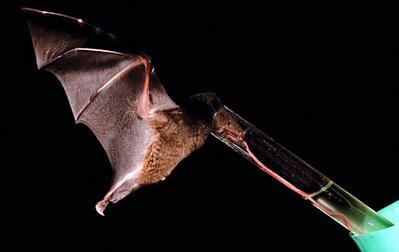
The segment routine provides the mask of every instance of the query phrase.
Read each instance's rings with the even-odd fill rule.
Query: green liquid
[[[355,234],[365,234],[387,228],[393,226],[391,222],[376,212],[339,186],[333,183],[331,186],[318,194],[312,197],[322,208],[315,205],[318,208],[342,225],[351,231]],[[323,208],[328,210],[328,212],[324,211]],[[330,211],[334,214],[329,213]]]

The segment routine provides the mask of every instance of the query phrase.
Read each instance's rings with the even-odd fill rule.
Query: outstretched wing
[[[24,8],[34,47],[38,67],[55,74],[60,81],[68,98],[76,122],[85,124],[92,130],[104,148],[113,167],[114,175],[110,191],[106,195],[111,201],[115,202],[128,194],[136,185],[137,172],[143,167],[142,159],[153,138],[154,133],[147,120],[137,116],[137,107],[141,97],[147,95],[151,111],[175,109],[179,107],[170,99],[153,70],[150,74],[143,61],[143,55],[127,53],[113,36],[101,30],[78,19],[59,14],[32,9]],[[145,84],[145,73],[149,73],[149,89]],[[105,207],[100,205],[96,208],[101,214]],[[112,195],[118,189],[120,189],[118,195]]]

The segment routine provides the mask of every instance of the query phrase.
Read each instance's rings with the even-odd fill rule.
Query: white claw
[[[104,213],[104,211],[107,205],[108,205],[108,201],[102,200],[103,201],[99,201],[95,206],[96,210],[98,213],[99,214],[103,216],[105,216]]]

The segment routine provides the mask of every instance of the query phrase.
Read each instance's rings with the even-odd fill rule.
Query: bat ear
[[[222,104],[219,98],[216,94],[212,93],[201,93],[190,96],[189,102],[191,108],[199,112],[202,111],[202,113],[207,114],[211,116],[213,116],[213,114],[219,110],[222,105]]]

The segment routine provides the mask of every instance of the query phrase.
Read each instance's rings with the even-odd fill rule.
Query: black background
[[[37,70],[29,34],[19,6],[32,7],[79,17],[115,35],[123,42],[150,55],[162,82],[171,97],[177,102],[194,93],[208,90],[217,93],[229,107],[377,211],[398,199],[397,124],[397,8],[392,4],[337,1],[330,3],[278,3],[257,4],[249,1],[220,4],[202,2],[170,3],[120,1],[18,1],[10,10],[12,18],[3,24],[3,42],[10,42],[2,54],[10,64],[2,70],[11,78],[2,82],[3,108],[2,132],[6,151],[3,166],[4,198],[2,207],[9,211],[7,233],[13,250],[51,250],[122,251],[163,250],[208,251],[213,249],[251,251],[359,251],[344,228],[211,136],[205,146],[181,162],[171,176],[162,183],[142,188],[117,204],[108,206],[105,218],[97,214],[93,206],[107,192],[111,178],[111,168],[103,150],[92,133],[84,125],[75,125],[66,97],[56,78],[49,73]]]

